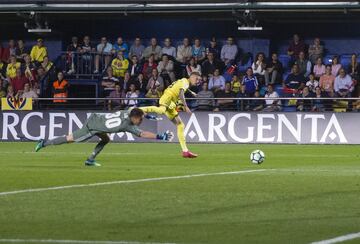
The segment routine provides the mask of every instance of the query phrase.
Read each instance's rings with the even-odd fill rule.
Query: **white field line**
[[[310,243],[313,244],[333,244],[342,242],[355,239],[360,238],[360,232],[356,233],[353,233],[337,237],[331,239],[325,240],[314,242]]]
[[[49,239],[45,240],[33,239],[0,239],[0,243],[47,243],[52,244],[50,243],[59,244],[176,244],[174,243],[168,243],[148,242],[126,241],[101,241],[81,240],[57,240]]]
[[[237,171],[227,172],[207,173],[197,174],[177,176],[162,177],[152,178],[137,179],[131,180],[123,180],[115,181],[103,182],[84,184],[80,184],[63,186],[59,186],[43,188],[37,188],[27,189],[12,191],[4,192],[0,192],[0,197],[2,196],[19,194],[33,192],[41,192],[46,191],[61,190],[75,188],[93,187],[100,186],[109,185],[122,184],[126,184],[146,182],[150,182],[167,180],[184,179],[198,177],[214,176],[223,175],[230,175],[250,173],[257,172],[262,172],[270,169],[259,169],[257,170],[251,170]]]

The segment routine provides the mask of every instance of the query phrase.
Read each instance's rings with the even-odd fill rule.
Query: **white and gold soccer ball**
[[[259,164],[263,163],[265,159],[265,155],[263,151],[259,150],[255,150],[251,152],[250,157],[250,161],[254,164]]]

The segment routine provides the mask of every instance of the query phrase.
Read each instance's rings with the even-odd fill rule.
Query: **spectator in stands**
[[[118,78],[122,78],[123,79],[125,75],[125,72],[128,70],[129,66],[129,62],[124,56],[122,51],[120,51],[117,53],[117,57],[112,61],[111,66],[113,70],[113,75]]]
[[[260,84],[264,84],[265,82],[265,76],[266,66],[265,57],[264,53],[258,53],[256,56],[255,61],[252,65],[253,74],[257,77],[257,81],[258,80]]]
[[[213,92],[208,89],[208,84],[207,82],[203,82],[201,91],[197,93],[197,98],[201,98],[203,100],[196,100],[196,105],[195,105],[198,110],[213,110],[214,104],[215,104],[213,99],[214,97],[214,96]]]
[[[234,109],[234,100],[230,99],[223,100],[221,99],[222,100],[217,100],[216,107],[214,110],[214,111],[225,110]],[[225,89],[224,90],[220,90],[217,94],[217,98],[235,98],[236,96],[236,94],[232,92],[230,83],[226,83],[225,85]]]
[[[132,79],[137,78],[140,73],[142,73],[142,70],[143,68],[141,64],[140,65],[138,59],[136,55],[133,55],[131,58],[131,64],[130,62],[128,70]]]
[[[124,42],[122,37],[118,37],[117,40],[117,42],[113,45],[112,49],[112,53],[115,57],[117,55],[119,51],[122,51],[125,59],[128,59],[129,55],[129,49],[127,43]]]
[[[43,39],[39,38],[37,41],[37,44],[32,47],[30,55],[31,59],[31,61],[38,65],[42,62],[45,56],[48,56],[47,48],[45,47],[43,43]]]
[[[162,49],[162,54],[164,54],[168,55],[169,59],[173,61],[175,61],[176,55],[176,48],[172,46],[171,45],[171,39],[169,38],[165,38],[164,43],[164,47]]]
[[[124,75],[124,78],[120,80],[120,85],[121,85],[124,92],[126,93],[129,89],[130,84],[132,83],[130,75],[128,71],[126,71]]]
[[[309,55],[309,59],[314,66],[318,59],[319,58],[323,59],[323,55],[324,49],[322,45],[321,46],[320,37],[319,39],[318,37],[314,39],[314,43],[311,45],[309,47],[308,51]]]
[[[234,38],[232,37],[228,37],[226,44],[222,47],[221,52],[221,59],[225,64],[226,65],[231,64],[233,63],[238,52],[238,48],[236,44],[234,44]]]
[[[238,94],[240,91],[241,85],[241,81],[238,76],[239,75],[233,74],[232,77],[232,79],[230,83],[231,85],[231,89],[233,93]]]
[[[136,37],[134,43],[130,48],[129,55],[131,58],[134,55],[136,55],[140,63],[143,58],[143,53],[145,49],[145,48],[141,43],[141,39],[138,37]]]
[[[351,61],[348,68],[348,72],[353,79],[357,81],[359,81],[360,64],[359,64],[357,60],[357,56],[356,54],[352,54],[351,59]]]
[[[246,72],[246,74],[243,78],[242,83],[243,86],[244,84],[246,92],[247,93],[249,97],[253,97],[255,92],[258,90],[259,86],[258,80],[257,79],[255,75],[254,77],[253,71],[251,67],[249,67]]]
[[[29,83],[25,83],[24,86],[24,90],[21,96],[23,98],[38,98],[38,95],[35,91],[30,89],[30,85]]]
[[[59,72],[57,75],[57,80],[53,82],[53,97],[57,99],[54,99],[53,102],[56,103],[65,103],[68,101],[66,100],[61,98],[67,98],[68,96],[68,91],[69,85],[68,81],[64,79],[64,75],[63,72]]]
[[[53,65],[53,64],[49,59],[47,56],[45,56],[43,62],[42,61],[41,65],[45,70],[47,72],[50,70]]]
[[[272,53],[271,60],[266,64],[265,77],[265,83],[266,85],[271,84],[279,83],[282,77],[283,69],[282,63],[278,60],[278,56],[276,53]]]
[[[10,57],[10,61],[8,65],[7,64],[6,75],[9,80],[17,76],[17,72],[18,68],[20,71],[21,64],[19,61],[18,63],[15,55],[11,55]]]
[[[338,56],[334,56],[332,60],[331,71],[332,74],[335,78],[338,74],[341,67],[342,69],[342,65],[339,62],[339,58]]]
[[[82,71],[82,73],[86,74],[90,74],[92,69],[92,64],[93,58],[92,53],[95,52],[95,48],[92,45],[90,41],[90,37],[88,36],[84,36],[83,41],[83,42],[80,46],[79,51],[81,55]]]
[[[214,94],[216,96],[221,91],[225,89],[225,79],[220,73],[219,69],[215,69],[213,76],[211,76],[209,80],[208,87]]]
[[[282,110],[281,109],[281,102],[280,100],[268,99],[266,100],[265,101],[265,106],[264,111],[269,112],[273,112]],[[267,87],[267,92],[266,90],[265,98],[279,98],[279,97],[278,93],[274,90],[273,85],[269,84]]]
[[[173,61],[169,59],[168,55],[164,54],[162,55],[162,59],[159,63],[157,67],[157,69],[161,77],[162,77],[166,84],[166,86],[175,81],[174,65]]]
[[[210,40],[210,44],[206,49],[206,55],[208,56],[209,53],[212,53],[213,55],[215,60],[219,60],[220,58],[220,53],[221,51],[218,45],[217,44],[216,38],[214,37],[213,36]]]
[[[46,78],[46,73],[44,69],[45,68],[40,67],[35,71],[36,73],[36,78],[34,77],[35,79],[34,80],[38,82],[36,83],[39,83],[44,79]],[[48,80],[45,80],[43,84],[46,86],[44,88],[46,89],[49,84],[48,85]],[[27,77],[30,81],[31,82],[33,81]]]
[[[201,67],[196,60],[196,58],[194,57],[192,57],[189,62],[186,66],[186,71],[189,77],[192,72],[197,72],[201,74]]]
[[[332,66],[330,65],[326,65],[325,72],[325,74],[321,76],[319,81],[319,85],[322,91],[329,95],[333,92],[334,88],[334,85],[335,77],[332,73]]]
[[[315,112],[322,112],[324,111],[324,107],[323,100],[319,99],[323,97],[323,95],[320,87],[316,87],[315,92],[315,93],[314,97],[316,98],[320,98],[318,99],[313,100],[313,104],[312,111]]]
[[[312,72],[309,76],[309,80],[306,82],[305,86],[309,88],[309,90],[311,93],[315,93],[316,88],[319,87],[319,81],[315,79],[317,78],[315,76]]]
[[[118,84],[119,84],[119,79],[115,77],[114,78],[113,71],[112,67],[108,67],[106,71],[106,76],[102,77],[102,80],[101,85],[103,89],[104,93],[104,96],[108,96],[106,95],[110,92],[108,91],[112,91],[115,89],[115,85]]]
[[[305,53],[305,45],[304,43],[300,38],[298,34],[294,34],[293,36],[293,40],[290,43],[288,48],[288,52],[287,52],[289,56],[290,56],[292,61],[295,61],[298,57],[301,51]]]
[[[339,74],[336,78],[334,84],[334,89],[337,97],[350,97],[352,90],[353,92],[354,86],[351,76],[347,74],[344,68],[342,68],[339,70]]]
[[[4,84],[3,79],[0,78],[0,98],[6,97],[6,90]]]
[[[177,51],[177,53],[176,60],[182,64],[187,64],[192,56],[192,53],[190,43],[188,38],[184,38],[183,40],[183,44],[178,46]]]
[[[156,64],[154,59],[154,55],[150,55],[150,56],[146,62],[145,63],[143,69],[144,78],[147,80],[149,79],[152,73],[153,69],[156,69],[157,68],[157,64]]]
[[[215,54],[211,52],[210,51],[207,55],[207,59],[202,63],[202,69],[201,69],[203,74],[207,76],[212,75],[216,69],[222,70],[222,65],[219,61],[215,59]]]
[[[109,65],[111,60],[111,56],[112,44],[108,42],[106,37],[102,37],[101,40],[100,44],[97,45],[96,49],[95,64],[95,69],[94,74],[98,74],[99,72],[100,64],[100,60],[102,64],[103,62],[102,69],[106,69],[108,65]]]
[[[312,107],[312,103],[311,100],[300,100],[302,99],[298,100],[298,104],[297,109],[300,111],[308,112],[311,111]],[[312,96],[312,94],[310,92],[308,87],[304,87],[301,94],[300,95],[301,98],[311,98]]]
[[[149,89],[145,96],[147,98],[157,99],[161,97],[162,93],[162,92],[158,91],[160,90],[155,87],[151,87],[153,88]],[[152,100],[147,103],[151,105],[156,105],[158,104],[158,100]]]
[[[313,72],[315,76],[316,79],[319,79],[324,73],[325,75],[325,66],[322,62],[322,58],[318,58],[316,61],[316,65],[314,65]]]
[[[259,100],[255,99],[257,100],[250,100],[249,105],[249,110],[254,111],[261,111],[263,109],[264,105],[264,101],[263,100]],[[259,91],[255,91],[254,96],[256,98],[260,98],[261,96],[260,97],[260,93]]]
[[[141,73],[140,73],[137,78],[135,83],[137,87],[137,89],[139,92],[139,97],[144,97],[147,92],[147,82],[144,78],[144,75]]]
[[[26,78],[28,78],[31,83],[36,80],[36,74],[37,74],[35,65],[31,62],[31,59],[29,55],[25,55],[24,58],[24,62],[21,66],[21,70],[23,74],[24,74]],[[39,68],[42,67],[41,65]]]
[[[22,92],[24,89],[24,85],[30,81],[22,74],[22,73],[20,69],[16,69],[15,72],[15,77],[14,77],[10,79],[10,83],[13,88],[15,94],[16,94],[20,91]]]
[[[152,73],[147,85],[147,90],[154,89],[160,92],[161,93],[163,92],[165,87],[164,84],[163,78],[159,75],[158,71],[155,67],[152,71]]]
[[[17,43],[17,47],[16,52],[15,54],[19,62],[23,62],[23,60],[25,56],[30,54],[29,48],[25,47],[25,42],[22,40],[18,40]]]
[[[5,78],[6,80],[6,70],[7,66],[6,63],[4,63],[0,58],[0,78],[4,80]]]
[[[14,97],[18,97],[15,95],[17,95],[14,91],[13,87],[11,86],[13,85],[8,85],[6,95],[7,98]]]
[[[147,59],[152,55],[154,55],[154,59],[155,61],[159,61],[161,58],[161,48],[158,44],[157,46],[157,39],[153,37],[150,41],[150,46],[146,47],[143,54],[144,58]]]
[[[123,91],[122,93],[121,86],[118,84],[116,84],[113,91],[111,91],[108,97],[109,98],[111,98],[108,101],[108,110],[116,109],[114,108],[120,109],[121,105],[123,104],[123,100],[120,99],[124,97],[123,95]]]
[[[80,48],[78,41],[78,37],[74,36],[73,35],[71,42],[67,48],[67,60],[68,70],[67,74],[71,75],[72,74],[76,73],[78,52]],[[46,67],[45,70],[47,70]],[[45,60],[45,57],[44,58]]]
[[[128,98],[132,98],[131,100],[129,99],[130,100],[126,100],[125,99],[124,104],[128,107],[136,106],[138,104],[138,100],[132,100],[139,97],[139,95],[137,91],[136,92],[136,88],[135,84],[130,84],[129,89],[130,90],[126,93],[125,97]]]
[[[34,82],[33,84],[29,83],[30,85],[31,90],[34,91],[35,94],[37,94],[37,96],[40,96],[41,90],[40,91],[40,86],[38,82]]]
[[[192,56],[197,62],[198,63],[202,63],[206,56],[205,53],[205,47],[201,45],[201,42],[199,38],[195,38],[194,41],[194,43],[191,50],[192,52]]]
[[[237,101],[237,106],[238,110],[243,111],[249,110],[249,101],[247,100],[242,99]],[[245,98],[249,97],[249,96],[246,91],[246,87],[245,85],[241,85],[240,90],[241,91],[237,94],[237,98]]]
[[[299,90],[300,88],[300,90],[305,86],[305,82],[306,82],[305,78],[299,71],[299,66],[296,64],[294,64],[292,68],[292,71],[287,77],[283,84],[284,87],[287,88]]]
[[[9,39],[9,55],[11,56],[13,56],[11,55],[16,56],[16,51],[17,49],[15,40],[11,39],[10,41]]]
[[[301,51],[300,50],[298,57],[298,58],[295,62],[295,64],[297,64],[299,69],[299,73],[305,77],[308,77],[311,72],[311,68],[312,66],[310,61],[306,59],[305,54],[305,52]]]

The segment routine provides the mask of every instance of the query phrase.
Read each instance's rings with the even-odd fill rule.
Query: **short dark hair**
[[[142,117],[144,114],[143,110],[142,110],[138,108],[134,108],[132,109],[131,110],[129,116],[130,117]]]

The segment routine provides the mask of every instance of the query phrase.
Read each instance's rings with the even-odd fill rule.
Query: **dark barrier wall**
[[[360,144],[360,130],[357,128],[360,120],[360,114],[356,113],[236,113],[232,112],[216,113],[198,112],[191,115],[185,114],[181,114],[186,126],[187,139],[189,142],[204,143],[288,143],[311,144]],[[0,114],[1,127],[0,134],[1,141],[6,141],[37,140],[41,138],[52,138],[66,134],[82,126],[82,124],[90,114],[90,112],[79,111],[67,112],[4,112]],[[156,132],[162,132],[168,130],[172,131],[176,134],[176,127],[165,118],[160,122],[144,121],[141,127],[142,129]],[[135,137],[129,133],[111,134],[111,139],[116,142],[127,141],[131,142],[145,141]]]

